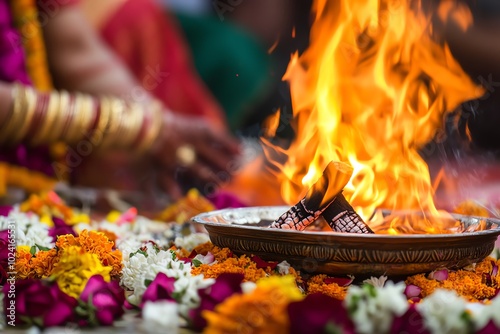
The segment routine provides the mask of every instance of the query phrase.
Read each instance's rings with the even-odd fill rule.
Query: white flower
[[[473,303],[474,307],[469,307],[469,310],[472,312],[474,321],[474,326],[476,330],[480,330],[486,326],[491,319],[496,327],[500,329],[500,295],[496,296],[488,306],[483,305],[485,304]]]
[[[156,302],[146,302],[142,311],[144,328],[147,333],[178,333],[179,321],[177,306],[176,302],[166,301],[158,301]]]
[[[397,284],[389,281],[384,287],[379,288],[369,285],[365,285],[361,287],[355,286],[351,286],[348,291],[345,302],[348,309],[353,310],[351,316],[356,328],[356,332],[361,334],[376,333],[385,333],[390,329],[394,316],[401,316],[408,310],[408,303],[404,295],[405,284],[401,282]]]
[[[369,284],[375,287],[380,288],[384,287],[385,284],[388,278],[388,277],[383,275],[378,278],[373,276],[369,279],[364,280],[363,283]]]
[[[463,317],[464,313],[466,310],[466,303],[464,299],[460,297],[453,291],[442,289],[437,289],[429,296],[424,299],[421,303],[417,304],[417,309],[421,314],[424,319],[425,327],[432,333],[441,334],[452,333],[454,334],[467,333],[467,325]]]
[[[243,293],[245,294],[249,294],[253,292],[256,288],[257,287],[256,283],[249,281],[241,283],[241,288]]]
[[[206,255],[198,254],[193,258],[192,263],[196,266],[200,265],[201,264],[207,264],[212,265],[216,263],[214,255],[210,252],[209,251]]]
[[[198,275],[194,276],[188,275],[190,276],[184,276],[177,279],[174,284],[174,293],[177,297],[177,300],[179,304],[179,314],[187,317],[188,311],[199,306],[200,300],[199,293],[197,292],[201,289],[204,289],[214,284],[216,280],[212,279],[204,279],[204,275]]]
[[[209,234],[204,233],[194,233],[184,237],[177,237],[174,242],[177,247],[186,249],[186,250],[190,252],[196,247],[201,244],[203,244],[211,240],[208,235]]]
[[[52,237],[49,236],[49,228],[46,224],[42,223],[37,215],[32,213],[26,213],[20,212],[16,206],[9,214],[8,217],[2,216],[0,218],[0,231],[9,228],[9,225],[15,224],[16,242],[16,246],[27,246],[31,247],[37,245],[43,247],[51,248],[55,245],[52,241]]]
[[[289,274],[289,270],[291,266],[290,265],[287,261],[282,261],[277,265],[278,271],[280,274],[285,275]]]

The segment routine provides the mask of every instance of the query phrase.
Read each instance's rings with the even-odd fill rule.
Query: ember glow
[[[293,55],[284,79],[290,82],[296,139],[288,149],[278,148],[265,141],[269,148],[289,156],[285,163],[279,165],[282,197],[288,204],[294,204],[320,176],[321,172],[331,160],[348,162],[354,169],[353,175],[344,191],[345,196],[364,219],[368,220],[377,209],[404,210],[417,210],[439,216],[434,204],[432,185],[427,165],[417,151],[431,140],[442,126],[443,116],[463,102],[480,96],[484,91],[475,85],[452,56],[448,47],[432,38],[431,16],[424,13],[419,1],[353,0],[343,1],[316,0],[313,5],[315,20],[311,33],[311,45],[303,55]],[[371,220],[370,226],[379,233],[444,233],[456,223],[453,219],[407,219],[397,218],[381,223],[380,219]],[[464,30],[471,22],[470,12],[451,1],[446,2],[433,12],[442,19],[455,20]],[[268,124],[278,124],[275,117]]]

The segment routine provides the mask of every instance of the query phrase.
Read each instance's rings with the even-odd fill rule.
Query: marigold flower
[[[83,247],[77,246],[69,246],[61,251],[60,258],[53,271],[53,275],[61,290],[70,296],[78,298],[85,287],[89,279],[95,275],[101,275],[107,283],[110,281],[110,274],[112,267],[103,265],[97,254],[88,252]]]
[[[347,287],[340,287],[336,282],[329,283],[325,283],[325,279],[327,279],[326,275],[320,274],[322,275],[316,275],[310,278],[307,283],[308,287],[308,294],[321,293],[336,299],[340,300],[344,300],[347,292]]]
[[[421,294],[424,298],[432,293],[438,288],[442,288],[455,291],[458,294],[471,302],[475,302],[494,297],[498,288],[500,287],[500,277],[491,277],[491,284],[486,283],[483,278],[484,274],[490,274],[495,263],[498,264],[493,258],[489,257],[484,260],[475,266],[475,271],[461,270],[450,272],[447,280],[439,281],[429,278],[424,274],[419,274],[407,278],[406,285],[412,284],[422,288]]]
[[[287,307],[291,302],[301,300],[303,296],[297,287],[293,276],[276,276],[263,279],[258,282],[255,290],[249,294],[234,294],[216,307],[214,311],[204,311],[203,315],[207,320],[208,324],[204,332],[209,334],[214,333],[232,333],[236,332],[255,333],[289,333],[289,321],[287,311]]]
[[[110,274],[112,278],[119,278],[122,268],[122,254],[120,250],[114,249],[114,242],[110,241],[104,233],[100,232],[83,230],[78,237],[71,235],[67,235],[59,236],[56,242],[56,247],[63,250],[71,246],[80,246],[83,250],[92,254],[97,254],[104,266],[110,266],[113,268]]]
[[[56,249],[52,249],[47,251],[40,251],[36,253],[34,257],[31,258],[31,263],[32,269],[37,278],[47,278],[51,275],[55,265],[59,260],[59,258]]]
[[[16,261],[15,265],[16,271],[16,275],[18,279],[37,278],[33,270],[31,262],[32,255],[29,250],[23,249],[16,249]]]

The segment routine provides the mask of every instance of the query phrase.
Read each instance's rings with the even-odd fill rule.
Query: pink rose
[[[115,320],[120,318],[124,313],[123,307],[125,300],[124,290],[120,286],[118,281],[106,282],[101,275],[95,275],[90,278],[85,287],[79,299],[89,306],[89,320],[96,319],[97,323],[90,322],[91,325],[111,326]]]
[[[6,284],[3,289],[4,296],[4,308],[7,318],[7,322],[14,321],[16,325],[29,324],[34,323],[44,327],[59,326],[65,324],[74,320],[74,310],[77,305],[77,301],[60,290],[57,284],[53,283],[48,283],[40,280],[30,279],[18,280],[15,283],[15,290],[11,289],[11,283]],[[15,291],[15,296],[8,292],[11,291]]]

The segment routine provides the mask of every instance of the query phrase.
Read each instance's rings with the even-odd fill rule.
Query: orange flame
[[[367,219],[379,208],[396,210],[409,209],[438,214],[433,202],[433,190],[427,165],[417,151],[431,140],[441,126],[445,113],[452,110],[464,101],[479,97],[483,91],[474,84],[451,54],[447,46],[433,40],[430,35],[432,28],[429,15],[424,14],[419,1],[358,0],[340,1],[316,0],[314,4],[315,20],[311,33],[311,46],[302,56],[293,55],[284,79],[290,82],[296,138],[288,149],[273,147],[289,157],[280,167],[283,200],[293,205],[319,177],[327,164],[332,160],[346,162],[352,165],[354,173],[344,191],[346,197],[362,217]],[[395,233],[440,233],[450,225],[441,226],[431,219],[423,219],[419,226],[407,221],[401,229],[393,223],[389,228],[373,226],[378,232]],[[470,13],[457,5],[451,6],[445,1],[438,11],[439,17],[456,21],[465,29],[471,18]],[[276,124],[276,119],[269,122]]]

